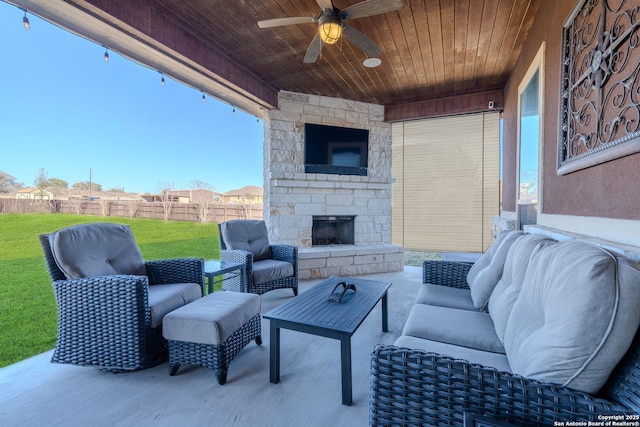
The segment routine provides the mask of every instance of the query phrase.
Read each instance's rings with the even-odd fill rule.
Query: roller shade
[[[392,124],[392,174],[396,181],[393,187],[392,216],[392,242],[414,250],[441,251],[482,252],[492,243],[491,225],[492,217],[499,215],[499,113],[483,113],[421,120]]]

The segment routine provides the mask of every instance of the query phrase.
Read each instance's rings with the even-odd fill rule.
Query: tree
[[[69,183],[68,182],[61,179],[55,178],[50,178],[48,181],[49,187],[65,188],[63,189],[65,189],[69,187]]]
[[[10,193],[20,189],[24,188],[24,184],[16,182],[15,177],[7,173],[0,171],[0,193]]]
[[[199,222],[204,223],[208,222],[211,210],[214,202],[213,195],[213,187],[205,182],[198,180],[193,180],[191,183],[192,190],[191,191],[191,202],[195,211]]]
[[[97,192],[102,192],[103,190],[101,185],[97,183],[88,181],[80,181],[82,182],[77,182],[73,184],[72,185],[72,189],[77,190],[88,190],[90,189]]]
[[[127,201],[126,204],[130,218],[134,218],[136,216],[138,207],[138,202],[134,201]]]
[[[163,208],[163,218],[166,222],[170,219],[174,201],[169,192],[172,186],[169,182],[164,182],[159,184],[159,191]]]
[[[69,203],[75,211],[78,216],[82,211],[85,206],[85,203],[81,197],[70,197],[68,201]]]
[[[49,186],[49,181],[47,177],[47,173],[44,168],[40,168],[36,177],[34,181],[34,185],[36,189],[36,194],[37,198],[41,200],[44,199],[47,193],[47,189]]]
[[[248,193],[239,197],[238,207],[236,209],[237,214],[239,218],[246,219],[250,219],[252,215],[252,210],[253,204],[250,202],[254,199],[252,194]]]
[[[98,198],[98,202],[101,210],[101,215],[104,216],[110,216],[111,214],[112,205],[113,205],[112,201],[107,199],[102,198]]]

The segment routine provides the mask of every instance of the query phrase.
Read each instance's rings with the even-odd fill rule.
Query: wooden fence
[[[70,200],[51,200],[0,198],[0,213],[60,213],[139,218],[165,219],[165,206],[160,202],[146,202],[107,200],[82,201]],[[168,220],[218,223],[235,219],[263,219],[263,205],[222,204],[218,203],[208,205],[206,208],[199,204],[185,203],[173,203],[169,210]]]

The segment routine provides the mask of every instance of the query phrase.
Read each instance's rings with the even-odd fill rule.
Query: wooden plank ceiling
[[[241,88],[245,84],[237,76],[239,70],[260,80],[273,89],[329,96],[387,105],[396,105],[502,89],[512,70],[540,5],[540,0],[403,0],[403,7],[398,11],[348,21],[351,25],[368,36],[382,48],[381,65],[375,69],[362,66],[366,55],[344,38],[335,45],[323,47],[321,56],[315,64],[303,64],[303,57],[318,28],[314,23],[262,29],[256,25],[259,20],[297,16],[317,16],[321,10],[315,0],[232,0],[223,1],[201,0],[70,0],[72,4],[89,4],[166,45],[178,42],[162,39],[162,34],[168,32],[154,27],[161,21],[165,30],[177,28],[191,39],[182,53],[187,56],[196,51],[189,44],[204,45],[218,55],[216,73]],[[334,6],[341,9],[354,4],[359,0],[334,0]]]

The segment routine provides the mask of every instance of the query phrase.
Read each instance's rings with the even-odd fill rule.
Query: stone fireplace
[[[384,106],[354,101],[288,92],[279,92],[279,110],[269,111],[265,120],[265,164],[264,215],[272,242],[295,245],[299,248],[299,275],[301,279],[322,278],[334,275],[353,275],[402,270],[404,263],[403,248],[391,243],[391,124],[384,122]],[[305,123],[369,130],[366,174],[361,175],[326,173],[311,173],[305,167]],[[352,239],[348,243],[336,242],[343,238],[334,234],[344,232],[342,220],[351,218]],[[322,232],[324,240],[313,242],[314,219],[326,221]],[[326,237],[329,232],[335,235]]]

